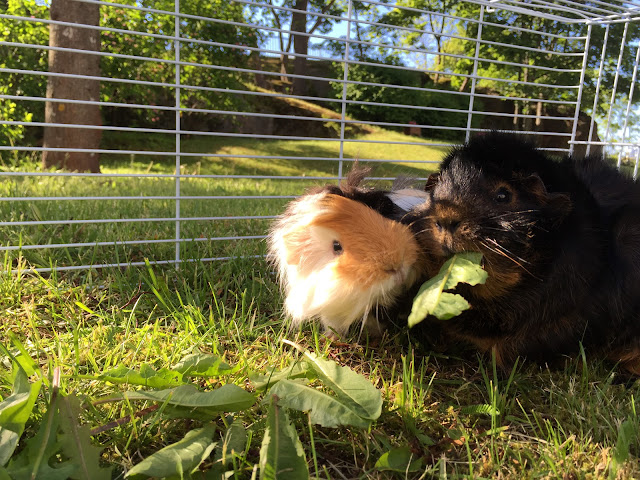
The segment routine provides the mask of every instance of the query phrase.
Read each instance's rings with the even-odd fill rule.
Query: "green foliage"
[[[507,81],[479,80],[476,86],[497,91],[504,95],[532,98],[573,101],[577,99],[577,88],[551,88],[538,85],[525,85],[517,82],[530,82],[537,84],[568,85],[579,86],[585,41],[577,38],[587,36],[589,25],[579,22],[571,23],[526,15],[518,15],[499,9],[486,9],[484,15],[485,24],[482,31],[482,39],[487,41],[480,46],[480,57],[491,60],[478,63],[478,76],[500,78]],[[627,93],[631,84],[634,58],[632,45],[636,45],[640,37],[640,23],[630,22],[626,28],[623,23],[613,23],[609,25],[607,48],[605,54],[605,74],[601,77],[599,114],[608,110],[616,72],[616,65],[623,39],[623,30],[627,28],[627,34],[624,44],[627,50],[619,72],[617,96],[621,97]],[[582,105],[592,105],[599,76],[598,71],[605,33],[604,26],[592,25],[582,99]],[[474,57],[478,24],[472,21],[461,21],[456,26],[458,38],[447,39],[443,47],[447,53]],[[444,63],[446,71],[471,74],[473,70],[473,60],[469,58],[459,59],[449,56]],[[472,19],[479,18],[480,9],[478,5],[460,2],[453,11],[458,15]],[[487,23],[510,26],[550,34],[544,35],[496,26]],[[524,102],[521,109],[522,113],[531,113],[535,107],[532,102]],[[452,86],[460,88],[465,80],[461,77],[452,77]],[[584,6],[594,8],[596,2],[584,1]],[[637,91],[633,101],[640,99]],[[515,48],[516,44],[527,49]],[[577,72],[568,72],[563,70],[577,70]]]
[[[180,83],[185,86],[181,91],[181,107],[188,108],[224,109],[231,110],[242,109],[243,101],[236,96],[209,91],[199,91],[185,87],[198,86],[222,89],[244,89],[241,74],[214,69],[207,66],[238,67],[246,66],[250,54],[242,46],[257,46],[257,39],[253,30],[247,27],[183,18],[180,24],[180,35],[188,39],[180,43],[180,60],[189,64],[180,67]],[[175,60],[175,51],[171,38],[175,32],[175,17],[167,14],[152,14],[115,5],[101,8],[100,25],[106,29],[122,29],[132,32],[124,34],[106,30],[101,32],[101,50],[118,55],[145,57],[151,61],[106,55],[101,57],[101,76],[105,78],[118,78],[175,84],[175,69],[171,61]],[[175,102],[174,90],[161,86],[133,85],[104,80],[101,84],[101,101],[110,102],[173,106]],[[145,127],[153,126],[173,128],[175,113],[161,110],[102,107],[102,113],[106,124]],[[47,25],[32,21],[2,19],[0,21],[0,41],[39,45],[49,45],[49,33]],[[181,4],[181,13],[244,24],[244,15],[242,5],[219,0],[214,1],[196,0]],[[47,71],[48,67],[47,51],[43,49],[7,46],[0,46],[0,68]],[[0,94],[26,96],[45,97],[47,77],[39,75],[3,73],[3,80],[0,84]],[[0,104],[0,120],[44,122],[44,102],[34,102],[3,100]],[[9,0],[6,14],[45,19],[49,17],[48,5],[34,0]],[[13,145],[22,140],[25,134],[25,126],[1,125],[0,130],[0,145]],[[174,12],[174,1],[128,0],[119,4],[153,8],[169,12]],[[194,121],[198,115],[186,113],[185,121]],[[136,32],[166,36],[160,39],[141,35]],[[191,39],[219,43],[225,45],[208,45]]]
[[[180,83],[185,86],[201,86],[223,89],[243,89],[240,74],[206,67],[211,65],[241,67],[246,66],[250,54],[242,46],[257,46],[257,40],[252,29],[217,22],[182,18],[179,25],[179,35],[184,38],[219,43],[225,45],[210,45],[200,42],[187,40],[180,43],[180,61],[192,64],[180,67]],[[171,61],[175,60],[174,42],[169,38],[160,38],[103,31],[101,35],[103,50],[122,55],[132,55],[156,59],[156,62],[108,56],[102,57],[101,66],[103,77],[123,78],[173,84],[175,80],[175,68]],[[175,33],[176,24],[174,16],[167,14],[151,14],[138,10],[115,6],[111,8],[103,8],[100,26],[172,37]],[[102,100],[129,103],[175,106],[174,90],[158,86],[124,84],[106,81],[101,84]],[[103,108],[103,114],[111,125],[173,127],[176,113],[162,110],[139,109]],[[195,0],[181,4],[181,13],[240,23],[244,23],[242,5],[219,0]],[[213,92],[182,88],[181,93],[181,104],[182,108],[239,109],[241,101],[235,96]],[[129,0],[119,3],[151,8],[168,12],[174,12],[174,0]],[[187,113],[184,121],[191,115]]]
[[[21,452],[12,458],[6,470],[7,477],[16,480],[29,480],[36,479],[67,480],[78,471],[78,467],[73,461],[68,460],[61,463],[56,461],[56,457],[62,448],[57,438],[60,425],[60,417],[58,410],[60,399],[57,393],[52,395],[49,407],[36,435],[30,438]]]
[[[467,252],[454,255],[444,263],[438,274],[423,284],[413,301],[412,310],[407,321],[410,327],[414,326],[424,320],[428,315],[432,315],[441,320],[446,320],[458,315],[470,307],[468,303],[462,296],[444,291],[454,288],[460,281],[472,285],[482,284],[486,281],[487,273],[479,266],[483,255],[473,252]]]
[[[236,385],[232,384],[226,384],[212,391],[202,392],[192,385],[184,385],[171,389],[167,389],[152,391],[143,391],[127,392],[122,394],[122,398],[129,401],[134,400],[147,400],[164,403],[174,406],[195,409],[200,409],[208,413],[221,412],[230,412],[243,410],[252,406],[256,400],[254,396]]]
[[[382,399],[379,391],[365,378],[347,367],[338,365],[336,362],[319,358],[314,354],[304,351],[305,361],[295,362],[281,372],[256,378],[258,389],[266,384],[273,385],[269,390],[269,395],[278,397],[278,405],[309,413],[310,422],[327,427],[336,427],[342,425],[350,425],[366,428],[381,415]],[[330,395],[307,385],[309,380],[320,380],[324,386],[331,390],[336,396]]]
[[[47,45],[49,36],[47,25],[40,23],[0,18],[0,41],[40,45]],[[47,51],[42,49],[0,45],[0,68],[43,71],[47,71]],[[23,75],[15,73],[2,73],[2,80],[0,84],[0,95],[45,97],[46,88],[46,77],[38,75]],[[44,102],[29,102],[4,99],[0,101],[0,120],[6,121],[27,122],[34,120],[43,121],[44,117]],[[9,15],[40,18],[48,18],[48,7],[35,0],[8,0],[6,11],[1,12]],[[25,126],[0,125],[0,146],[9,145],[15,145],[25,137]]]
[[[12,376],[13,389],[12,394],[0,402],[0,467],[5,465],[13,453],[24,430],[26,424],[31,414],[42,384],[41,380],[31,383],[25,370],[18,364],[14,362],[12,370]]]
[[[408,447],[399,447],[384,453],[377,461],[375,465],[375,468],[382,471],[391,471],[401,473],[409,473],[421,471],[423,468],[423,460],[412,452]]]
[[[152,477],[176,479],[188,478],[189,474],[197,470],[199,466],[210,454],[217,444],[212,439],[216,430],[214,425],[208,425],[202,428],[191,430],[179,441],[165,447],[148,457],[128,471],[124,478],[139,478]]]
[[[318,478],[549,478],[640,478],[636,409],[640,383],[631,381],[612,364],[590,356],[547,369],[526,360],[508,376],[461,346],[454,346],[445,354],[416,349],[410,333],[389,331],[377,345],[358,344],[356,331],[344,343],[324,342],[315,325],[293,332],[279,314],[279,298],[273,276],[254,261],[237,260],[228,263],[186,264],[179,269],[154,267],[155,285],[162,284],[163,304],[152,294],[138,295],[152,286],[149,273],[131,268],[82,273],[70,272],[47,275],[7,274],[0,277],[0,305],[5,313],[0,328],[1,344],[12,345],[1,366],[0,394],[4,399],[12,394],[10,355],[14,355],[34,382],[37,374],[44,383],[18,446],[0,478],[18,480],[36,478],[65,480],[77,470],[58,442],[60,415],[46,376],[39,376],[38,365],[51,372],[51,365],[64,365],[60,392],[82,392],[83,406],[76,423],[92,427],[91,445],[102,448],[100,466],[113,466],[112,478],[122,478],[127,471],[156,452],[183,439],[188,432],[216,423],[215,448],[192,476],[185,470],[184,478],[248,478],[259,475],[260,451],[268,421],[268,408],[261,401],[233,415],[218,412],[203,422],[195,409],[185,409],[183,418],[175,418],[165,402],[95,402],[122,392],[154,389],[99,380],[99,375],[121,365],[137,373],[145,363],[158,372],[186,363],[185,356],[209,351],[237,370],[225,374],[224,381],[253,388],[246,381],[252,371],[275,379],[292,364],[291,375],[303,375],[313,382],[303,388],[320,390],[338,398],[316,374],[305,354],[295,356],[281,338],[295,338],[298,343],[314,345],[319,358],[331,359],[364,375],[378,388],[384,401],[381,416],[367,429],[347,426],[331,429],[311,424],[307,413],[279,408],[295,431],[288,438],[299,437],[313,477]],[[212,391],[221,384],[220,378],[187,377],[201,391]],[[24,340],[21,348],[10,340],[12,330]],[[422,461],[422,471],[413,472],[415,462]],[[34,360],[28,361],[20,351],[28,351]],[[375,464],[386,452],[386,463]],[[259,398],[271,395],[262,389]],[[94,313],[78,307],[79,302]]]
[[[609,479],[613,479],[617,478],[617,474],[621,467],[629,459],[631,446],[638,437],[638,427],[637,418],[634,414],[633,418],[626,419],[618,426],[618,435],[609,472]]]
[[[312,423],[331,428],[343,425],[350,425],[362,428],[369,428],[370,420],[360,416],[352,404],[348,404],[340,399],[310,387],[299,380],[289,380],[283,379],[270,389],[269,393],[278,397],[278,405],[291,409],[308,412]]]
[[[347,87],[346,99],[360,103],[347,103],[347,114],[360,120],[406,124],[414,122],[420,125],[432,126],[457,127],[457,130],[425,129],[429,137],[459,140],[464,138],[462,131],[466,128],[468,116],[469,98],[453,93],[443,85],[437,85],[424,74],[400,69],[387,68],[383,66],[359,65],[350,65],[348,78],[352,81],[365,83],[349,83]],[[335,98],[342,98],[342,84],[332,83]],[[463,110],[464,112],[435,111],[434,108],[457,110]],[[474,116],[474,126],[478,126],[479,118]],[[437,90],[436,92],[421,89],[423,87]],[[398,87],[409,87],[407,90]],[[389,85],[382,87],[378,84]]]
[[[64,396],[59,394],[55,385],[48,410],[37,434],[26,442],[24,449],[10,460],[6,468],[0,471],[7,478],[14,480],[38,479],[57,480],[107,480],[111,478],[111,468],[101,468],[99,464],[101,448],[92,445],[88,426],[79,426],[80,406],[79,400],[74,395]],[[61,463],[60,457],[65,458]]]
[[[305,356],[308,360],[318,379],[335,393],[340,401],[359,416],[370,421],[376,420],[381,415],[382,399],[379,391],[372,386],[369,380],[347,367],[339,365],[333,361],[322,359],[311,353],[305,351]]]
[[[280,408],[277,403],[278,398],[272,394],[267,421],[267,425],[260,452],[260,480],[272,480],[289,478],[303,480],[309,477],[309,472],[303,448],[295,429],[291,423],[285,409]]]
[[[78,420],[80,413],[80,402],[74,395],[60,397],[58,406],[60,434],[58,440],[64,453],[76,466],[76,471],[69,478],[75,480],[111,480],[111,468],[99,468],[101,447],[92,446],[89,426],[80,426]]]

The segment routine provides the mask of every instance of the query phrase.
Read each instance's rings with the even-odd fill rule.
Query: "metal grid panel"
[[[14,119],[1,109],[0,129],[23,128],[23,138],[0,145],[3,163],[0,173],[3,247],[16,266],[18,254],[41,271],[129,265],[164,264],[262,255],[265,229],[285,203],[310,185],[340,180],[354,159],[379,166],[374,180],[392,181],[396,174],[410,174],[423,180],[448,147],[491,129],[516,129],[539,140],[544,149],[561,154],[605,152],[616,156],[619,167],[630,162],[637,175],[640,147],[631,128],[636,111],[633,102],[640,50],[635,29],[640,1],[478,0],[459,2],[452,10],[428,11],[379,1],[347,2],[338,14],[244,0],[229,3],[240,16],[194,14],[183,0],[146,7],[144,2],[74,0],[100,6],[101,26],[87,26],[49,18],[45,7],[37,15],[0,14],[9,34],[0,39],[0,48],[19,56],[30,53],[35,64],[3,64],[0,71],[12,84],[32,82],[40,87],[4,89],[0,98],[28,116]],[[102,174],[39,169],[36,161],[45,150],[101,155]],[[95,149],[41,146],[41,131],[50,127],[102,131],[102,144]],[[46,31],[52,25],[101,31],[102,47],[99,51],[49,46]],[[60,108],[75,104],[100,106],[103,125],[45,123],[42,106],[47,102]],[[48,72],[45,56],[53,51],[101,57],[101,75]],[[74,78],[101,83],[101,98],[92,100],[47,97],[44,87],[51,78]],[[303,13],[310,22],[321,21],[335,28],[295,34],[311,42],[306,54],[285,49],[292,28],[273,20]],[[22,24],[40,28],[39,41],[15,34]],[[305,59],[306,67],[297,73],[291,68],[296,59]],[[580,111],[599,112],[598,124]],[[305,87],[301,94],[293,85],[301,79]],[[197,38],[198,28],[214,36]],[[400,23],[397,17],[420,19]],[[285,74],[279,62],[289,63]],[[445,5],[433,2],[434,10]]]

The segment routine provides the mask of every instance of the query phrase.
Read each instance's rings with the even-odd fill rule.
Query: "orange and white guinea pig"
[[[280,283],[285,293],[285,311],[292,317],[294,325],[317,317],[330,333],[344,334],[355,321],[363,321],[374,336],[378,325],[373,313],[379,307],[391,306],[399,294],[405,291],[418,280],[420,273],[421,251],[408,226],[388,218],[364,203],[336,193],[341,191],[338,187],[328,188],[307,194],[291,202],[284,213],[274,222],[268,237],[269,257],[278,270]]]

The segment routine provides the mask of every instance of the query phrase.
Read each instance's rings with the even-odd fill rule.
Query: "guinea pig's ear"
[[[346,187],[357,188],[371,172],[372,170],[370,167],[360,166],[357,160],[356,161],[348,175],[344,184]],[[341,181],[341,187],[343,184]]]
[[[549,193],[546,188],[542,180],[536,173],[523,179],[522,184],[525,188],[537,198],[539,202],[554,214],[554,217],[559,219],[563,218],[570,213],[573,207],[570,197],[566,194],[562,193]]]
[[[428,178],[425,185],[424,190],[427,191],[431,190],[436,184],[439,180],[440,176],[440,173],[432,173]]]

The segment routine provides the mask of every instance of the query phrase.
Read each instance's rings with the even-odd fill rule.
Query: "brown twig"
[[[117,419],[104,425],[100,426],[94,428],[90,430],[91,435],[96,435],[103,432],[110,430],[126,423],[132,422],[132,415],[127,415]],[[134,413],[133,416],[137,418],[144,416],[157,410],[160,406],[158,403],[147,408],[141,410]]]
[[[144,294],[149,294],[153,292],[147,291],[140,291],[141,289],[142,284],[140,281],[136,292],[126,304],[119,308],[122,310],[136,301]]]

